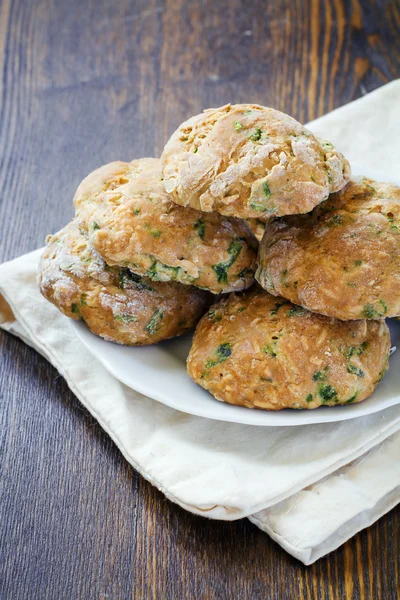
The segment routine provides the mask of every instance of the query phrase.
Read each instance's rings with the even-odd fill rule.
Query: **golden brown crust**
[[[256,105],[240,104],[207,110],[183,123],[166,144],[161,158],[165,188],[176,203],[205,211],[217,211],[224,215],[268,221],[271,215],[277,216],[308,212],[334,192],[340,190],[350,178],[349,162],[329,143],[315,138],[312,133],[291,117],[273,109]]]
[[[144,158],[127,163],[115,162],[94,171],[80,184],[74,199],[77,214],[93,246],[109,265],[125,266],[139,274],[147,276],[156,281],[169,281],[173,280],[219,293],[246,289],[254,280],[257,241],[246,224],[237,219],[230,219],[215,213],[205,214],[190,208],[184,209],[173,202],[165,192],[161,180],[160,159]]]
[[[257,279],[264,288],[274,295],[280,295],[315,312],[346,320],[364,318],[379,319],[400,314],[400,188],[391,184],[378,183],[364,178],[352,181],[340,192],[333,195],[309,215],[293,216],[275,220],[268,225],[260,246]]]
[[[210,302],[211,295],[196,288],[173,282],[153,282],[147,278],[138,276],[126,269],[107,266],[101,258],[93,251],[84,235],[80,232],[76,219],[55,235],[47,237],[47,246],[40,261],[38,279],[40,290],[44,297],[55,305],[62,313],[71,318],[84,320],[94,333],[108,340],[128,345],[146,345],[183,334],[194,327]]]
[[[212,306],[197,326],[188,360],[188,373],[194,381],[212,393],[218,400],[251,408],[255,407],[271,410],[287,408],[313,409],[322,405],[329,406],[359,402],[369,396],[387,368],[390,345],[389,331],[384,321],[370,321],[362,320],[345,322],[312,313],[281,298],[277,298],[255,286],[246,293],[238,295],[234,294]]]

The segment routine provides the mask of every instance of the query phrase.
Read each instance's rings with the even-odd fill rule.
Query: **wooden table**
[[[2,74],[0,82],[0,260],[10,259],[42,245],[46,234],[63,226],[73,214],[71,200],[78,182],[92,169],[109,161],[158,154],[179,122],[207,107],[232,102],[254,102],[280,108],[305,122],[375,89],[400,75],[400,5],[398,1],[302,0],[256,1],[220,0],[0,0],[0,58]],[[201,599],[357,599],[390,600],[398,599],[400,512],[398,508],[325,559],[307,569],[246,520],[231,523],[215,522],[193,516],[169,502],[128,465],[108,437],[78,402],[56,371],[34,351],[4,332],[0,336],[1,465],[0,512],[0,600],[148,599],[172,600]]]

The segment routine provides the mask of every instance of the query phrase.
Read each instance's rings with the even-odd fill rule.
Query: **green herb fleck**
[[[149,322],[148,323],[145,328],[147,332],[151,335],[153,335],[157,330],[164,315],[161,309],[157,308],[154,312]]]
[[[381,298],[379,301],[380,306],[381,305],[383,312],[381,316],[382,316],[387,313],[387,305]]]
[[[291,317],[300,316],[306,314],[306,310],[302,307],[297,305],[295,305],[287,312],[287,316]]]
[[[381,308],[381,312],[372,304],[368,304],[363,307],[362,315],[364,318],[373,319],[378,319],[384,316],[387,312],[387,305],[384,301],[380,299],[378,302]]]
[[[266,284],[267,287],[264,289],[268,289],[268,291],[276,291],[275,289],[273,280],[271,274],[266,270],[265,269],[264,276]],[[261,274],[261,267],[260,265],[256,274]]]
[[[328,369],[327,365],[323,370],[319,370],[315,372],[314,373],[312,377],[313,381],[322,381],[326,380],[327,373]]]
[[[151,236],[155,238],[159,238],[160,237],[162,232],[161,231],[156,229],[152,229],[151,225],[147,224],[145,226],[146,230],[150,233]]]
[[[155,281],[160,281],[161,279],[159,274],[158,273],[158,265],[159,267],[158,261],[154,261],[150,268],[150,269],[147,270],[146,275]]]
[[[379,228],[376,224],[372,223],[371,223],[368,225],[372,232],[376,235],[378,236],[382,234],[383,230]]]
[[[254,130],[250,136],[249,136],[252,141],[259,141],[262,135],[262,130],[258,128]]]
[[[141,209],[133,209],[133,214],[137,216],[138,215],[139,215],[141,211],[139,210]]]
[[[84,295],[81,295],[80,300],[81,307],[82,306],[87,306],[87,304],[86,299]]]
[[[279,309],[287,303],[285,302],[281,303],[276,303],[274,309],[273,308],[270,312],[271,316],[276,316]]]
[[[311,176],[311,182],[312,180],[315,184],[316,182],[315,177],[312,175]]]
[[[208,313],[207,314],[208,319],[212,321],[213,322],[217,322],[221,321],[222,317],[221,313],[220,313],[219,309],[210,309]]]
[[[327,174],[328,182],[328,183],[332,183],[332,178],[329,170],[328,167],[325,166],[324,168]]]
[[[368,345],[368,342],[364,341],[358,346],[350,346],[346,349],[345,354],[346,358],[350,360],[352,356],[359,356],[363,354],[366,349]]]
[[[328,223],[329,228],[330,227],[343,224],[343,217],[340,215],[334,215],[330,220]]]
[[[262,350],[263,353],[265,353],[274,358],[277,356],[277,352],[276,351],[271,345],[266,345]]]
[[[356,399],[358,395],[359,392],[357,391],[356,393],[345,402],[345,404],[349,404],[353,403]]]
[[[361,266],[361,265],[363,261],[361,260],[358,260],[354,261],[354,264],[356,267]]]
[[[133,285],[137,290],[141,291],[145,290],[150,291],[154,291],[152,287],[139,275],[133,272],[128,269],[121,269],[119,276],[119,287],[123,289],[128,286]]]
[[[348,361],[347,370],[349,373],[357,375],[359,377],[364,377],[365,373],[358,367],[351,362],[352,357],[361,356],[365,351],[367,347],[368,343],[365,341],[358,346],[350,346],[343,352]]]
[[[231,356],[232,352],[230,343],[223,343],[217,348],[216,352],[217,358],[208,360],[205,365],[206,369],[208,369],[224,361]]]
[[[223,262],[218,263],[212,267],[216,274],[218,283],[228,283],[228,275],[227,271],[234,263],[237,259],[243,247],[243,242],[239,239],[234,239],[231,243],[228,249],[229,259]]]
[[[372,304],[368,304],[363,307],[363,311],[362,313],[365,318],[373,319],[374,318],[379,315],[377,313],[377,312]]]
[[[268,181],[264,181],[262,186],[264,195],[265,196],[268,198],[272,195],[269,185]]]
[[[77,304],[76,303],[72,303],[71,306],[71,312],[74,314],[78,314],[79,312],[79,308]]]
[[[126,313],[120,313],[122,314],[115,315],[114,318],[117,321],[129,323],[132,323],[137,321],[137,317],[134,316]]]
[[[179,267],[174,267],[166,265],[156,260],[155,259],[150,268],[147,271],[145,275],[154,281],[164,281],[175,280],[183,281],[190,283],[195,279],[189,275]]]
[[[349,373],[357,375],[357,376],[362,378],[366,374],[362,370],[351,363],[349,363],[347,369],[347,370]]]
[[[100,228],[100,227],[97,222],[93,222],[92,225],[92,230],[99,230]]]
[[[278,206],[265,206],[265,199],[269,199],[272,195],[270,188],[269,183],[266,179],[262,185],[263,198],[257,199],[257,198],[250,200],[250,206],[254,211],[261,212],[268,212],[272,214],[278,211]]]
[[[204,239],[205,231],[205,224],[203,220],[199,219],[194,225],[194,229],[195,229],[198,235],[202,240]]]
[[[234,123],[234,127],[236,131],[241,131],[239,130],[243,129],[243,125],[240,122],[236,121]]]
[[[320,384],[319,389],[318,387],[318,392],[320,396],[324,402],[327,402],[334,399],[337,403],[337,393],[335,389],[330,385],[326,384]]]
[[[333,146],[330,142],[323,140],[321,140],[321,144],[324,150],[333,150]]]
[[[313,400],[313,396],[310,392],[306,398],[306,402],[309,403]]]

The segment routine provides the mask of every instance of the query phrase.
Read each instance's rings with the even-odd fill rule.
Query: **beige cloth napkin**
[[[373,522],[400,501],[400,416],[400,405],[373,415],[350,421],[298,427],[278,428],[255,427],[208,420],[178,412],[128,389],[111,376],[90,354],[77,339],[68,320],[42,298],[37,290],[35,277],[40,250],[0,266],[0,326],[36,349],[52,363],[66,379],[70,387],[115,442],[127,460],[170,499],[192,512],[212,518],[231,520],[247,516],[289,552],[308,564],[340,545],[357,531]],[[398,114],[400,83],[395,82],[311,124],[313,130],[333,141],[353,160],[368,167],[369,171],[387,169],[388,178],[394,178],[388,171],[395,155],[400,156],[400,125]],[[360,127],[369,131],[357,135]]]

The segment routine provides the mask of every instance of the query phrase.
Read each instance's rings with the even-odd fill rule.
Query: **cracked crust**
[[[390,348],[390,336],[388,328],[384,321],[372,321],[362,320],[345,322],[312,313],[281,298],[274,297],[257,286],[241,295],[234,294],[212,306],[197,326],[187,363],[189,376],[197,383],[213,394],[217,400],[250,408],[260,408],[268,410],[293,409],[313,409],[323,405],[332,406],[359,402],[370,396],[387,368]]]
[[[109,265],[126,266],[138,274],[147,276],[156,281],[176,281],[209,290],[215,294],[246,289],[254,282],[257,241],[247,225],[239,220],[223,217],[217,213],[205,214],[190,208],[185,209],[175,204],[165,192],[162,184],[159,159],[143,158],[130,163],[116,162],[104,166],[90,174],[79,186],[74,199],[77,215],[93,246]]]
[[[127,269],[108,267],[92,248],[74,220],[58,233],[47,238],[47,246],[41,258],[39,267],[38,280],[41,293],[64,314],[73,319],[85,321],[93,333],[107,340],[127,345],[146,345],[183,334],[194,327],[210,303],[211,295],[194,287],[185,286],[174,282],[153,282],[149,279],[133,274]]]
[[[294,216],[278,219],[269,224],[260,246],[257,279],[264,288],[274,295],[280,295],[315,312],[345,320],[364,318],[379,319],[400,315],[400,188],[392,184],[380,183],[364,178],[351,181],[343,191],[333,195],[308,216]]]
[[[183,123],[172,136],[165,147],[161,158],[165,189],[176,203],[205,211],[217,211],[224,215],[245,218],[254,218],[267,222],[271,217],[309,212],[332,193],[341,189],[350,178],[350,166],[345,157],[328,142],[320,140],[293,118],[276,110],[257,105],[241,104],[207,110]]]

